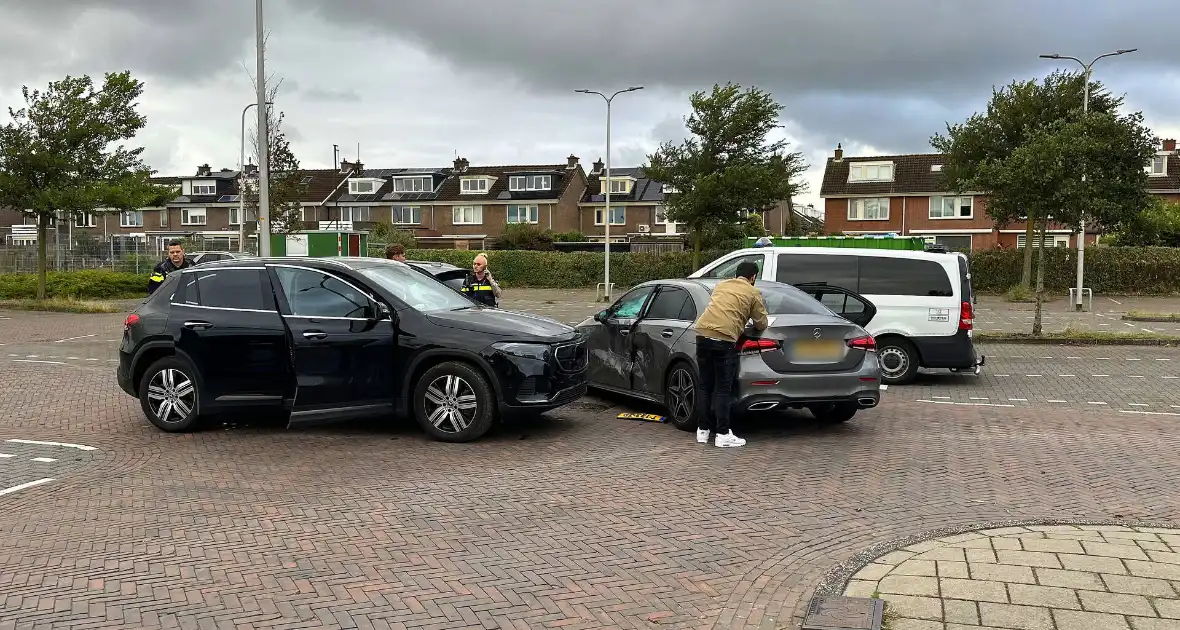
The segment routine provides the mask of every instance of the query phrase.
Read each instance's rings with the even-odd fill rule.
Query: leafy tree
[[[804,185],[798,178],[807,170],[802,154],[785,152],[787,144],[784,140],[771,141],[768,136],[779,126],[779,114],[782,108],[769,93],[754,87],[744,89],[732,83],[714,85],[711,92],[696,92],[690,99],[693,111],[685,121],[691,136],[678,145],[668,141],[649,157],[643,170],[653,179],[670,185],[678,191],[670,197],[667,206],[668,219],[687,225],[693,241],[693,265],[699,268],[702,239],[720,228],[740,223],[741,210],[764,211],[804,190]]]
[[[1147,246],[1180,247],[1180,202],[1168,202],[1154,196],[1145,210],[1112,236],[1112,244],[1123,246]]]
[[[141,159],[142,147],[129,148],[122,143],[132,139],[146,124],[146,118],[137,111],[137,99],[143,94],[143,84],[126,71],[105,74],[101,87],[96,87],[90,76],[69,76],[49,84],[44,92],[23,87],[22,94],[25,104],[20,109],[8,108],[11,121],[0,129],[0,206],[8,206],[36,219],[38,228],[38,299],[45,298],[47,230],[55,220],[70,220],[98,209],[133,210],[158,202],[161,190],[149,182],[152,171]]]
[[[304,176],[300,169],[300,162],[294,154],[282,128],[285,114],[268,106],[266,114],[268,154],[268,199],[269,211],[263,214],[270,219],[271,232],[277,234],[290,234],[303,229],[300,203],[306,194],[308,186],[302,183]],[[248,215],[257,218],[259,204],[257,179],[247,184],[243,193]],[[256,163],[260,163],[259,142],[256,123],[250,135]],[[267,102],[276,102],[281,80],[268,90]]]
[[[1001,226],[1022,219],[1038,231],[1037,248],[1043,249],[1043,238],[1050,220],[1076,228],[1084,215],[1088,224],[1112,230],[1131,222],[1148,203],[1146,165],[1155,153],[1156,139],[1144,125],[1141,113],[1121,114],[1116,111],[1123,101],[1092,87],[1090,113],[1082,115],[1083,76],[1059,71],[1047,77],[1042,85],[1035,81],[1017,82],[994,93],[986,114],[976,114],[960,125],[948,125],[948,135],[935,135],[931,143],[948,157],[942,171],[947,187],[955,192],[974,191],[987,195],[987,214]],[[1040,334],[1044,260],[1041,255],[1037,265],[1037,305],[1032,334]],[[1034,239],[1027,240],[1026,263],[1030,261]]]

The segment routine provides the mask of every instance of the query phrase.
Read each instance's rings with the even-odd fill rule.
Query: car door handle
[[[304,338],[309,339],[324,339],[327,337],[327,333],[320,331],[307,331],[302,333]]]
[[[672,329],[666,329],[661,332],[661,336],[665,338],[669,338],[673,336],[674,332]]]
[[[622,329],[617,332],[621,336],[626,336],[628,335],[630,331],[626,329]]]
[[[204,329],[211,328],[212,324],[208,322],[204,321],[187,321],[183,324],[185,328],[194,329]]]

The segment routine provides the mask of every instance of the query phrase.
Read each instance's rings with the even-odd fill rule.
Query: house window
[[[1167,155],[1158,155],[1153,158],[1152,164],[1146,169],[1150,176],[1167,176]]]
[[[341,221],[362,222],[366,222],[370,221],[370,208],[367,206],[358,206],[354,207],[343,207],[339,209],[339,218]]]
[[[181,225],[206,225],[206,208],[183,208],[182,210]]]
[[[509,187],[510,191],[546,191],[552,189],[552,176],[548,175],[529,175],[527,176],[511,176],[509,182]]]
[[[370,181],[349,181],[349,190],[350,194],[370,194],[374,192],[374,182]]]
[[[610,221],[611,225],[625,225],[625,207],[616,206],[610,209]],[[595,208],[595,225],[604,225],[604,208]]]
[[[169,223],[169,211],[166,209],[159,211],[159,227],[167,227]]]
[[[489,187],[489,180],[485,178],[465,178],[461,180],[461,192],[465,194],[482,194],[487,192]]]
[[[482,224],[482,206],[457,206],[452,208],[452,224],[457,225],[469,225]]]
[[[536,224],[539,220],[539,206],[535,205],[510,205],[507,209],[507,223],[527,223]]]
[[[317,207],[302,207],[302,221],[307,222],[317,222]]]
[[[135,210],[133,211],[124,211],[120,213],[120,227],[143,227],[143,215],[142,211]]]
[[[889,198],[868,198],[866,199],[853,199],[849,201],[848,220],[852,221],[869,220],[888,220],[889,216]]]
[[[228,209],[229,211],[229,225],[240,225],[239,216],[239,208],[232,207]],[[248,221],[256,220],[256,213],[253,209],[248,209],[245,214]]]
[[[405,206],[403,207],[394,207],[392,210],[392,222],[395,224],[421,224],[421,208],[416,206]]]
[[[216,184],[192,184],[192,195],[212,195],[216,194]]]
[[[630,180],[620,180],[612,179],[609,183],[610,194],[624,194],[630,191]]]
[[[411,178],[397,178],[393,180],[393,190],[398,193],[409,192],[429,192],[433,190],[433,179],[430,177],[415,177]]]
[[[1068,248],[1070,245],[1070,235],[1050,234],[1044,236],[1043,247],[1048,248],[1052,247],[1059,248]],[[1017,248],[1022,249],[1026,247],[1027,238],[1027,234],[1017,234]],[[1037,244],[1036,237],[1034,237],[1033,246]]]
[[[854,163],[850,165],[849,176],[848,182],[885,181],[893,181],[893,164],[890,162],[882,163]]]
[[[97,226],[97,218],[95,213],[87,212],[75,214],[74,221],[74,227],[83,228],[92,228]]]
[[[959,197],[934,197],[930,198],[929,218],[934,219],[969,218],[973,217],[973,198],[969,196],[961,196]]]
[[[656,208],[655,216],[657,224],[666,225],[673,223],[674,222],[669,221],[667,213],[666,208],[662,206]]]

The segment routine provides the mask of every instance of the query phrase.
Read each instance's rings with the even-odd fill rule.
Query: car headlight
[[[543,361],[548,359],[550,350],[548,346],[543,344],[507,342],[495,344],[494,347],[499,351],[513,356]]]

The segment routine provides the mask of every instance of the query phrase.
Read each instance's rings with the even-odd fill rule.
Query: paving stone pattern
[[[895,617],[889,630],[1174,630],[1180,626],[1180,529],[1115,526],[1046,525],[990,529],[929,540],[884,555],[854,574],[844,591],[847,596],[883,598]]]

